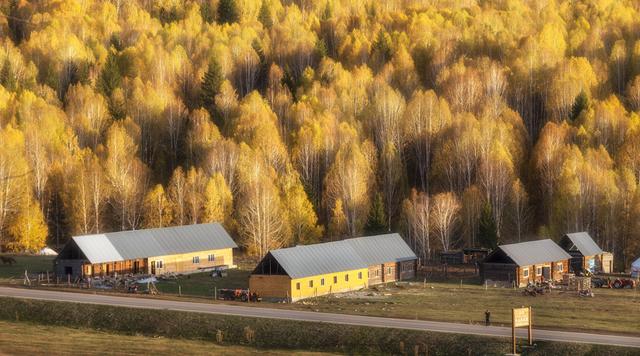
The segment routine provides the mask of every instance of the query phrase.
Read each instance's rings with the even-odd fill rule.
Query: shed
[[[578,273],[584,270],[588,270],[593,273],[600,272],[611,273],[613,264],[613,259],[611,254],[604,252],[587,232],[576,232],[574,233],[569,233],[563,236],[559,243],[560,246],[571,255],[570,266],[572,271]]]
[[[490,253],[481,265],[481,275],[484,281],[498,281],[512,283],[522,287],[531,282],[539,282],[545,280],[562,280],[563,276],[568,270],[568,262],[571,256],[550,239],[545,239],[498,246],[494,251]]]
[[[415,276],[417,265],[417,257],[399,234],[385,234],[310,245],[272,250],[260,261],[252,273],[249,280],[250,290],[257,293],[263,298],[284,299],[293,301],[315,296],[364,288],[370,285],[411,278]]]
[[[233,249],[238,247],[220,223],[210,223],[170,227],[79,236],[74,236],[64,247],[54,262],[57,275],[88,276],[136,273],[153,274],[153,275],[171,272],[178,273],[187,273],[222,265],[233,265]]]

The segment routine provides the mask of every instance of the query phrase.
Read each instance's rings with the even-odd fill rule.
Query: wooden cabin
[[[553,241],[549,239],[497,246],[480,265],[480,273],[483,281],[489,281],[504,282],[524,288],[528,283],[541,282],[547,280],[560,281],[568,270],[571,256]]]
[[[212,223],[141,230],[107,233],[72,237],[54,261],[54,269],[59,276],[84,277],[102,276],[118,274],[145,274],[160,275],[166,273],[190,273],[218,266],[233,266],[233,250],[237,245],[219,223]]]
[[[264,298],[269,299],[295,301],[311,297],[360,289],[377,284],[414,278],[416,274],[417,264],[417,257],[398,233],[356,238],[332,242],[272,250],[261,260],[252,273],[249,280],[249,289]]]
[[[560,246],[571,255],[570,266],[571,270],[577,273],[583,270],[587,270],[593,273],[611,273],[613,269],[613,255],[602,250],[591,237],[588,232],[578,232],[574,233],[569,233],[563,236],[559,243]]]

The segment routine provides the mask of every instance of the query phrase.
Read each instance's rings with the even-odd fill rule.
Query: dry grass
[[[377,297],[370,297],[363,293],[346,298],[322,297],[295,304],[243,303],[241,305],[308,310],[327,312],[468,323],[484,323],[484,310],[491,310],[493,324],[510,325],[510,308],[526,305],[533,306],[535,326],[540,328],[622,333],[640,335],[640,324],[636,316],[640,308],[640,290],[622,290],[594,289],[595,298],[578,297],[575,293],[555,291],[549,295],[534,297],[524,297],[520,291],[506,288],[485,288],[473,280],[464,278],[463,284],[442,282],[434,283],[411,283],[403,288],[383,287]],[[191,300],[199,302],[213,302],[213,288],[247,288],[248,277],[253,266],[252,261],[239,260],[239,269],[229,271],[229,277],[214,280],[206,273],[181,276],[178,280],[159,283],[158,288],[163,294],[155,298],[168,299],[177,299],[178,284],[182,286],[183,300]],[[51,257],[39,257],[17,256],[18,265],[12,267],[0,266],[0,281],[6,281],[9,276],[19,276],[27,268],[31,271],[44,271],[51,266]]]
[[[627,289],[620,290],[604,289],[596,289],[594,298],[580,297],[574,292],[566,292],[554,291],[550,294],[534,297],[523,296],[520,290],[504,288],[485,288],[479,285],[444,283],[411,283],[402,288],[384,287],[374,296],[368,296],[364,293],[359,293],[352,297],[320,297],[317,301],[311,300],[305,304],[297,303],[290,306],[294,308],[305,310],[426,320],[449,321],[467,323],[484,323],[484,311],[490,309],[494,325],[498,324],[510,325],[510,308],[531,305],[534,313],[534,326],[542,328],[610,332],[640,335],[640,325],[637,314],[640,309],[640,291]]]
[[[136,355],[147,354],[180,355],[184,354],[195,355],[246,355],[250,354],[273,355],[291,354],[298,355],[321,355],[321,353],[259,350],[253,348],[237,346],[221,346],[210,342],[190,340],[174,339],[160,337],[130,336],[84,329],[79,329],[64,327],[0,321],[0,355],[34,355],[38,354],[57,355]]]

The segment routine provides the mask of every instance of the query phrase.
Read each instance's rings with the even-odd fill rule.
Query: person
[[[487,309],[485,312],[485,325],[488,326],[490,325],[490,318],[491,314],[489,310]]]

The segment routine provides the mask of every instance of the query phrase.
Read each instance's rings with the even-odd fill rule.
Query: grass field
[[[149,354],[180,355],[184,354],[195,355],[243,355],[250,354],[273,355],[292,354],[301,356],[306,355],[325,355],[322,353],[259,350],[253,348],[237,346],[221,346],[211,342],[192,340],[175,339],[160,337],[138,336],[131,336],[85,329],[79,329],[55,326],[46,326],[29,323],[21,323],[0,321],[0,355],[30,355],[46,353],[48,355],[132,355]],[[117,342],[113,341],[117,338]]]
[[[327,296],[292,304],[277,304],[259,303],[260,307],[291,308],[305,310],[426,320],[449,321],[467,323],[484,323],[484,310],[489,309],[492,315],[492,323],[510,325],[510,308],[532,305],[534,313],[534,326],[542,328],[640,334],[640,324],[637,315],[640,310],[640,289],[628,290],[595,289],[595,298],[578,297],[575,293],[555,291],[548,295],[533,297],[523,296],[520,291],[507,288],[488,288],[472,283],[473,279],[466,279],[463,284],[442,282],[424,284],[420,282],[402,283],[399,287],[389,286],[375,287],[370,291],[374,296],[368,296],[369,290],[340,296]],[[227,277],[214,279],[207,273],[194,274],[158,283],[161,298],[176,299],[180,285],[184,297],[196,297],[201,301],[212,302],[214,288],[247,288],[252,261],[238,260],[239,269],[230,270]],[[33,257],[17,256],[18,265],[11,267],[0,265],[0,279],[6,280],[12,276],[20,278],[26,267],[30,271],[46,271],[51,265],[51,257]]]
[[[157,283],[157,288],[161,293],[178,294],[181,288],[182,295],[200,297],[213,298],[215,288],[219,289],[226,288],[232,289],[241,288],[248,288],[248,279],[251,271],[244,269],[233,269],[228,271],[227,277],[221,278],[212,278],[210,273],[198,273],[181,276],[174,280],[161,281]]]
[[[7,281],[11,279],[22,279],[24,275],[25,270],[27,270],[29,274],[40,273],[48,271],[53,272],[53,264],[54,256],[35,256],[13,255],[7,255],[3,254],[3,256],[9,256],[14,258],[17,263],[12,265],[6,265],[0,264],[0,281]]]
[[[575,292],[566,292],[554,291],[550,294],[534,297],[523,296],[520,290],[505,288],[488,288],[478,285],[447,283],[417,283],[413,282],[399,288],[393,286],[379,287],[372,297],[365,292],[352,293],[347,295],[322,297],[302,303],[296,303],[289,306],[297,309],[340,313],[369,315],[426,320],[451,321],[466,323],[484,323],[484,311],[490,309],[493,325],[510,325],[511,320],[510,311],[512,307],[532,306],[534,315],[534,326],[542,328],[599,331],[633,334],[640,335],[640,322],[637,315],[640,310],[640,290],[594,289],[595,298],[578,297]]]

